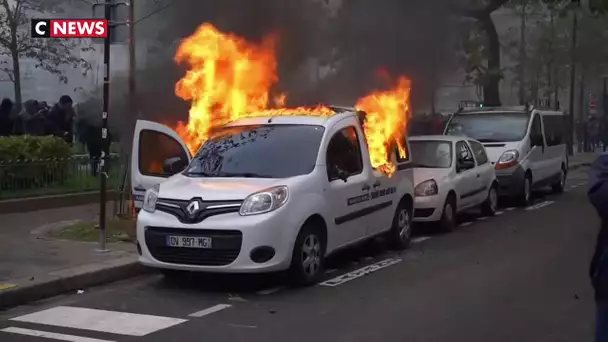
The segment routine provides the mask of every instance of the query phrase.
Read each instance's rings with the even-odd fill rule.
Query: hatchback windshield
[[[206,142],[195,156],[184,174],[188,176],[217,177],[284,178],[307,174],[314,169],[320,144],[324,131],[323,126],[303,125],[260,125],[250,126],[227,127],[215,132],[211,139]]]
[[[516,113],[492,112],[494,113],[480,114],[455,115],[448,126],[447,135],[462,135],[467,136],[482,142],[512,142],[522,140],[526,135],[529,117],[526,113]]]
[[[413,163],[415,167],[428,168],[449,168],[452,164],[452,143],[443,141],[410,141],[410,147]]]

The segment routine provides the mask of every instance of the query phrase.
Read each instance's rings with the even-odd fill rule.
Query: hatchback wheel
[[[486,216],[494,216],[497,210],[498,204],[498,196],[497,191],[495,186],[492,186],[489,191],[487,199],[482,203],[481,208],[482,214]]]
[[[442,231],[450,232],[456,229],[456,204],[454,199],[451,195],[446,201],[444,205],[441,219],[439,223],[440,227]]]
[[[301,230],[297,237],[293,252],[290,270],[291,276],[294,283],[299,286],[308,286],[317,283],[323,273],[324,267],[324,258],[326,247],[323,235],[321,234],[322,230],[311,224],[306,224]]]

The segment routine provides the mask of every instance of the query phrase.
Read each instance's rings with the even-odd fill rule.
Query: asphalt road
[[[586,274],[598,227],[598,219],[586,199],[586,169],[571,173],[568,191],[562,195],[539,194],[538,204],[526,209],[505,208],[498,216],[485,219],[473,213],[465,216],[461,228],[451,234],[436,234],[423,227],[411,248],[403,253],[387,252],[380,240],[332,257],[325,283],[305,289],[286,289],[280,276],[253,277],[195,276],[171,283],[158,274],[96,288],[84,289],[84,293],[67,295],[0,313],[0,342],[42,342],[53,338],[79,342],[123,341],[245,341],[249,342],[284,341],[383,341],[406,341],[527,342],[591,341],[593,328],[593,297]]]

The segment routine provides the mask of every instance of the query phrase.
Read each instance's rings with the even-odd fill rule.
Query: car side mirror
[[[472,160],[466,160],[462,159],[458,161],[457,166],[457,170],[458,172],[471,169],[475,167],[475,162]]]
[[[169,158],[164,161],[163,166],[163,173],[167,174],[168,175],[173,175],[178,173],[184,170],[188,165],[187,161],[186,161],[179,157],[172,157],[174,158]]]

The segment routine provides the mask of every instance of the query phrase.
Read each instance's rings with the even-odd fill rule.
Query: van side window
[[[139,150],[138,167],[141,173],[146,176],[167,177],[172,175],[164,171],[164,163],[167,159],[178,158],[187,163],[188,156],[178,141],[167,135],[156,131],[148,130],[141,130],[139,140]]]
[[[532,123],[531,129],[530,131],[531,135],[542,135],[542,128],[541,124],[540,115],[538,115],[538,114],[534,116]]]
[[[398,146],[395,143],[395,147],[394,149],[396,157],[396,160],[398,164],[405,163],[409,161],[410,159],[410,152],[408,146],[407,141],[404,141],[403,144],[405,152],[405,156],[403,159],[400,155]]]
[[[483,165],[487,163],[488,162],[488,158],[484,146],[478,142],[469,140],[468,142],[472,149],[476,160],[477,160],[478,165]]]
[[[545,134],[546,138],[547,146],[554,146],[559,145],[564,143],[564,137],[563,139],[564,131],[564,118],[559,115],[548,115],[543,117],[543,124],[545,128]]]
[[[328,145],[326,155],[326,161],[328,177],[328,181],[332,181],[338,179],[338,170],[345,171],[347,176],[351,176],[361,173],[363,169],[362,157],[361,153],[360,144],[357,132],[355,128],[351,126],[343,129],[335,134],[331,139]]]

